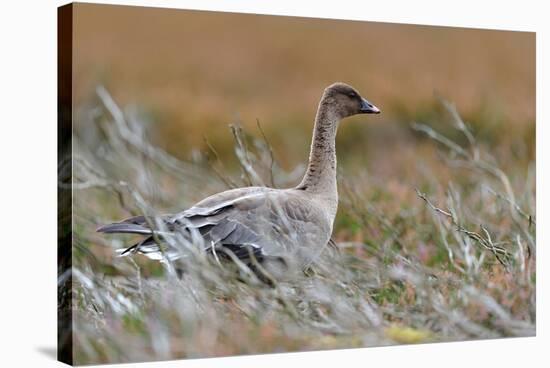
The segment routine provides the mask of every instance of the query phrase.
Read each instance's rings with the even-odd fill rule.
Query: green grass
[[[75,134],[74,267],[73,301],[75,364],[107,363],[323,349],[535,335],[535,181],[532,151],[505,149],[514,136],[478,140],[447,104],[444,114],[426,113],[417,120],[430,119],[430,125],[396,124],[396,141],[372,152],[364,163],[339,144],[340,173],[339,182],[340,204],[333,235],[339,250],[328,248],[310,270],[269,288],[252,278],[238,280],[232,267],[223,267],[197,253],[180,264],[187,270],[182,279],[160,264],[140,258],[117,258],[114,250],[130,243],[132,237],[102,236],[94,232],[98,225],[133,214],[175,212],[229,185],[249,185],[244,165],[232,165],[211,150],[200,151],[189,161],[178,160],[151,144],[140,114],[125,113],[124,118],[116,118],[118,108],[104,92],[93,121]],[[294,185],[302,171],[280,168],[278,151],[258,130],[241,133],[254,171],[267,184],[273,176],[279,187]],[[534,131],[520,138],[534,144]]]

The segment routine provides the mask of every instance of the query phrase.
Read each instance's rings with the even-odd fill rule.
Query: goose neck
[[[321,102],[316,116],[310,153],[308,166],[304,177],[298,188],[309,191],[331,196],[337,196],[336,177],[336,168],[337,164],[335,142],[337,129],[340,118],[324,104]]]

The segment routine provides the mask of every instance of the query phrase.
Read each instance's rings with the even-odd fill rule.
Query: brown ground
[[[340,132],[347,145],[358,134],[374,136],[372,140],[391,139],[392,134],[384,134],[384,126],[395,120],[408,122],[412,119],[424,118],[434,105],[434,92],[457,104],[460,113],[474,124],[488,125],[487,116],[492,120],[491,134],[510,126],[515,131],[533,125],[535,114],[535,38],[533,33],[512,32],[361,22],[131,7],[80,4],[76,7],[75,28],[75,106],[81,106],[89,100],[98,84],[105,84],[120,105],[135,103],[153,115],[155,140],[175,155],[186,157],[193,147],[205,147],[201,138],[205,135],[223,149],[232,140],[226,124],[240,120],[245,126],[254,127],[258,118],[272,140],[283,163],[295,164],[305,159],[311,126],[317,103],[324,87],[335,81],[344,81],[353,85],[384,112],[371,125],[380,124],[381,128],[354,127],[352,132]],[[281,134],[282,127],[296,134]]]

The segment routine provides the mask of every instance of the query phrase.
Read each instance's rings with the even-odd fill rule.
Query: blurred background
[[[72,228],[65,229],[72,242],[72,305],[74,356],[77,364],[105,363],[366,346],[534,335],[536,322],[535,297],[536,228],[535,171],[535,33],[530,33],[131,7],[80,4],[74,5],[73,58],[74,117],[72,167]],[[229,270],[203,258],[182,258],[183,280],[142,256],[118,258],[115,252],[137,241],[134,237],[97,234],[97,226],[134,215],[176,213],[208,195],[232,187],[256,184],[290,187],[299,183],[308,157],[314,116],[324,88],[335,81],[348,82],[382,110],[382,114],[351,117],[340,126],[337,139],[339,206],[332,236],[339,252],[327,249],[312,266],[313,272],[272,289],[238,281]]]
[[[369,170],[379,175],[385,175],[389,165],[400,165],[403,155],[419,152],[417,138],[408,128],[412,120],[434,125],[442,118],[436,96],[452,101],[479,138],[494,143],[502,150],[527,151],[526,158],[534,159],[535,107],[535,34],[530,33],[271,16],[83,4],[79,4],[75,10],[74,47],[74,92],[78,123],[85,120],[78,114],[94,103],[96,86],[103,84],[121,106],[136,105],[150,118],[150,140],[178,158],[190,159],[194,150],[206,150],[205,136],[230,165],[233,161],[233,139],[227,124],[238,122],[255,135],[258,120],[274,148],[277,161],[287,170],[307,160],[312,123],[323,88],[336,81],[344,81],[354,86],[366,97],[382,109],[382,114],[375,117],[361,116],[350,119],[338,133],[339,162],[343,168],[369,164]],[[404,163],[402,169],[391,170],[391,177],[402,175],[410,165]]]

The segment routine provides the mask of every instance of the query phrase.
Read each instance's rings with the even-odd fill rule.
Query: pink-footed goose
[[[313,261],[330,239],[338,204],[335,139],[339,122],[344,118],[358,114],[378,114],[380,110],[364,98],[352,87],[343,83],[334,83],[325,89],[319,104],[315,120],[311,148],[307,170],[300,184],[296,188],[278,189],[263,187],[248,187],[229,190],[212,195],[180,213],[162,216],[160,220],[138,216],[100,227],[97,231],[105,233],[127,233],[144,235],[144,240],[124,250],[121,255],[140,253],[154,259],[162,260],[166,257],[172,259],[180,257],[182,252],[171,248],[161,252],[157,243],[161,239],[178,234],[191,238],[202,235],[206,251],[218,258],[224,256],[227,260],[236,257],[250,266],[257,265],[256,261],[266,264],[269,259],[277,259],[303,266]]]

